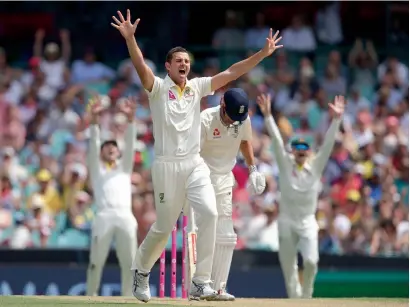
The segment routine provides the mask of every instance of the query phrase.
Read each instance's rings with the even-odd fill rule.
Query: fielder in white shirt
[[[97,208],[97,213],[92,227],[90,257],[90,261],[87,273],[87,295],[92,296],[97,294],[104,265],[113,240],[115,244],[117,256],[121,270],[121,291],[123,296],[132,296],[132,274],[130,267],[137,248],[137,241],[136,237],[137,227],[136,220],[132,212],[131,195],[131,178],[133,166],[134,146],[136,135],[136,127],[134,121],[136,102],[132,100],[128,100],[119,106],[120,110],[128,117],[128,125],[125,135],[125,146],[121,158],[116,139],[105,140],[101,145],[100,139],[99,116],[104,107],[98,99],[90,100],[90,112],[91,118],[88,160],[90,175],[94,198]]]
[[[321,185],[322,172],[327,163],[335,142],[344,111],[344,97],[336,96],[334,103],[329,106],[333,119],[325,137],[324,142],[316,155],[312,154],[308,143],[301,139],[294,140],[291,144],[292,152],[287,153],[278,128],[271,114],[271,97],[263,95],[258,97],[258,103],[265,118],[265,123],[272,140],[273,149],[279,170],[279,187],[281,194],[279,205],[278,227],[279,231],[279,258],[289,298],[311,298],[319,259],[318,244],[318,224],[315,217]],[[298,277],[297,254],[298,249],[301,253],[304,265],[303,276],[303,288],[300,284]]]
[[[166,245],[169,236],[187,200],[197,215],[197,265],[192,281],[189,295],[191,299],[208,299],[216,296],[217,292],[210,287],[216,234],[217,214],[215,195],[211,182],[209,169],[200,155],[200,99],[248,72],[266,57],[272,54],[276,49],[282,47],[276,45],[280,39],[277,32],[274,37],[271,30],[264,48],[247,59],[233,65],[226,70],[213,77],[187,79],[190,69],[190,58],[188,52],[182,47],[173,48],[168,52],[165,65],[168,75],[163,79],[156,77],[146,64],[134,36],[140,18],[132,25],[129,10],[127,10],[126,20],[118,10],[118,19],[113,16],[112,26],[119,30],[126,42],[131,59],[144,87],[148,94],[153,123],[153,132],[155,140],[155,159],[152,169],[152,178],[154,186],[157,220],[138,249],[132,269],[135,270],[134,277],[133,293],[136,298],[144,302],[150,301],[149,273]]]
[[[248,113],[249,100],[243,89],[233,88],[224,93],[219,106],[204,110],[201,114],[201,156],[205,161],[211,172],[211,179],[215,192],[218,215],[215,250],[211,278],[219,294],[212,300],[231,301],[236,298],[225,291],[228,278],[233,254],[237,241],[237,236],[234,230],[232,218],[232,189],[234,185],[234,178],[232,170],[236,163],[236,157],[240,149],[249,169],[249,183],[254,194],[261,194],[265,189],[266,184],[264,175],[258,173],[255,165],[253,149],[251,144],[252,134],[251,122]]]

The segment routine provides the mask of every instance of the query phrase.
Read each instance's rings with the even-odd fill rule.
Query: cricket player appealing
[[[134,275],[133,293],[136,298],[144,302],[150,301],[149,273],[166,245],[168,238],[187,200],[197,215],[197,264],[190,288],[189,297],[196,299],[208,299],[216,296],[217,292],[210,287],[212,266],[214,253],[217,218],[217,212],[215,196],[211,182],[209,169],[199,154],[200,150],[201,125],[200,120],[200,99],[245,74],[281,46],[275,46],[280,39],[277,32],[272,38],[272,29],[263,49],[247,59],[235,64],[226,70],[213,77],[187,79],[190,69],[190,58],[187,51],[181,47],[172,48],[167,54],[165,66],[168,75],[163,79],[156,77],[146,64],[134,36],[140,18],[131,24],[130,10],[127,10],[126,20],[118,10],[118,19],[114,16],[112,26],[120,31],[126,42],[132,62],[148,95],[153,124],[155,158],[152,168],[152,177],[154,188],[157,219],[137,251],[132,268]]]
[[[99,115],[104,108],[98,99],[92,99],[89,106],[91,118],[88,158],[92,188],[97,209],[97,213],[92,228],[91,240],[90,261],[87,273],[87,295],[96,295],[100,284],[102,272],[111,244],[114,238],[117,256],[121,269],[121,291],[123,296],[132,296],[132,273],[129,269],[136,251],[137,241],[136,237],[137,225],[136,220],[132,212],[131,197],[131,176],[133,167],[134,147],[134,141],[136,137],[134,118],[136,107],[136,100],[130,99],[118,106],[121,112],[127,116],[128,124],[125,134],[125,147],[121,156],[116,140],[107,140],[100,144]]]
[[[318,248],[318,226],[315,216],[321,184],[321,176],[331,153],[344,111],[344,96],[336,96],[333,104],[328,103],[333,119],[320,149],[314,157],[308,143],[301,139],[294,140],[291,144],[292,154],[287,153],[278,128],[271,114],[271,96],[260,95],[257,101],[265,118],[265,123],[272,140],[274,153],[279,170],[279,186],[281,193],[278,221],[279,239],[279,258],[289,298],[312,298],[313,289],[319,257]],[[299,282],[298,276],[297,255],[298,248],[301,253],[304,265],[303,276],[303,288]]]
[[[211,278],[219,294],[212,300],[227,301],[235,300],[234,296],[226,292],[226,286],[229,274],[233,253],[236,245],[237,239],[232,220],[232,188],[234,184],[234,178],[232,170],[235,165],[237,153],[240,150],[249,168],[249,182],[254,194],[262,194],[266,185],[265,178],[262,174],[258,173],[255,165],[253,149],[251,144],[252,134],[251,122],[248,113],[249,99],[242,89],[234,88],[224,93],[219,106],[204,110],[201,114],[201,150],[200,154],[210,169],[212,182],[215,192],[218,215],[215,250]]]

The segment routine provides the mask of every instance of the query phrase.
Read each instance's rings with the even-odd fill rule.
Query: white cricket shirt
[[[279,204],[281,217],[289,218],[291,220],[302,220],[314,216],[317,208],[318,198],[321,187],[321,181],[322,173],[327,163],[335,142],[337,132],[342,119],[333,120],[327,132],[323,143],[320,149],[314,157],[301,168],[297,166],[292,155],[286,151],[280,132],[272,116],[264,120],[272,140],[274,153],[279,171],[279,187],[281,194]]]
[[[191,80],[187,80],[185,88],[181,90],[168,75],[163,79],[155,77],[154,85],[151,92],[146,91],[148,94],[153,124],[153,133],[155,141],[154,148],[156,156],[180,158],[186,156],[199,154],[200,150],[200,130],[201,126],[200,119],[200,104],[201,98],[211,93],[211,77],[195,78]]]
[[[252,131],[250,118],[248,117],[241,126],[230,128],[226,127],[221,121],[220,114],[220,106],[215,107],[204,110],[201,114],[201,150],[200,154],[210,169],[211,173],[211,179],[214,186],[218,188],[227,187],[232,187],[234,182],[231,173],[232,170],[235,165],[238,152],[240,148],[241,141],[247,141],[252,139]],[[214,182],[217,180],[221,180],[221,182]]]
[[[125,145],[121,158],[115,166],[111,168],[103,163],[100,158],[100,131],[98,125],[90,125],[90,141],[88,155],[88,162],[93,193],[98,212],[105,211],[115,211],[121,213],[131,213],[131,176],[133,168],[134,149],[134,145],[136,134],[136,128],[134,123],[129,123],[125,135]]]

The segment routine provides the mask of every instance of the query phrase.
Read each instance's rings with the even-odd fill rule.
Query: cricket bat
[[[192,209],[193,208],[189,208],[188,224],[187,243],[188,270],[187,279],[187,285],[186,289],[189,291],[193,276],[195,272],[196,268],[197,257],[196,248],[196,238],[197,238],[195,222],[194,217],[194,213]]]

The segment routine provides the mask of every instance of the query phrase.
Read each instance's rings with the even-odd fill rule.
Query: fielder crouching
[[[249,101],[243,89],[236,88],[226,91],[219,106],[204,110],[201,114],[201,149],[200,154],[208,166],[211,172],[211,181],[215,191],[218,214],[215,251],[212,270],[211,279],[218,294],[213,300],[224,301],[235,300],[234,296],[225,291],[233,254],[237,241],[237,236],[234,230],[232,218],[232,189],[234,185],[234,177],[231,170],[235,167],[237,152],[241,151],[249,168],[250,176],[250,184],[255,194],[260,194],[264,191],[266,183],[264,176],[258,173],[255,165],[253,149],[251,144],[252,134],[251,122],[248,113],[248,107]]]
[[[322,146],[315,156],[311,153],[309,144],[300,138],[295,140],[291,143],[292,153],[287,153],[278,128],[271,114],[271,96],[260,95],[258,99],[258,104],[265,118],[265,123],[272,140],[274,153],[279,170],[279,187],[281,194],[279,205],[278,227],[279,233],[279,258],[289,298],[311,298],[319,259],[318,244],[318,224],[315,217],[320,189],[322,173],[331,153],[344,111],[344,99],[341,95],[336,97],[334,103],[329,106],[333,119]],[[298,276],[297,254],[298,248],[302,255],[304,265],[303,276],[303,287],[301,287]]]
[[[92,188],[97,208],[97,213],[92,228],[89,266],[87,273],[87,295],[92,296],[97,295],[100,284],[102,271],[113,240],[115,241],[116,252],[121,270],[121,292],[123,296],[132,296],[132,273],[130,269],[137,246],[136,232],[137,224],[131,209],[131,178],[133,166],[134,147],[136,132],[134,120],[136,105],[136,100],[128,100],[119,106],[120,111],[127,116],[128,122],[125,134],[125,147],[121,157],[116,140],[112,139],[104,141],[101,145],[99,125],[99,115],[104,108],[99,100],[91,100],[89,106],[91,115],[90,136],[88,158]]]

